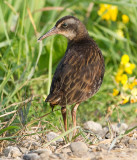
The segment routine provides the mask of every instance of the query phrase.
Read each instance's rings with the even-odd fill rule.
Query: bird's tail
[[[61,99],[61,98],[62,97],[57,94],[49,94],[45,101],[45,102],[49,102],[51,104],[49,105],[55,106],[53,105],[58,105]]]

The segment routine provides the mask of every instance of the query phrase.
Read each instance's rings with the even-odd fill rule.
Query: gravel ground
[[[137,129],[135,129],[126,135],[125,135],[121,138],[117,139],[114,137],[117,137],[125,132],[129,127],[125,123],[117,124],[112,124],[111,129],[112,127],[111,134],[110,133],[108,128],[106,127],[103,128],[100,124],[92,121],[88,121],[83,125],[85,130],[86,139],[81,136],[77,137],[73,142],[69,143],[65,143],[64,139],[63,138],[59,138],[59,139],[53,142],[48,146],[45,146],[45,144],[60,135],[58,134],[60,133],[49,132],[45,134],[46,135],[42,134],[33,135],[29,137],[23,137],[25,138],[19,140],[18,143],[8,142],[3,150],[2,154],[0,156],[0,160],[55,160],[110,160],[137,160]],[[34,132],[33,130],[28,132],[28,134]]]

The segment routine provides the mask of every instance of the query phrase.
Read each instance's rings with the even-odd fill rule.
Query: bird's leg
[[[75,104],[75,105],[72,110],[71,113],[72,115],[73,127],[76,127],[76,112],[79,105],[80,104]],[[76,130],[74,130],[73,133],[74,137],[76,133]]]
[[[67,131],[67,123],[66,110],[66,105],[64,108],[64,105],[61,109],[61,111],[63,118],[65,131]]]

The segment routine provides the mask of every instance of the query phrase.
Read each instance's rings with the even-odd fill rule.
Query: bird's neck
[[[91,39],[88,34],[88,33],[84,35],[79,35],[73,39],[72,40],[68,40],[68,46],[70,46],[76,43],[88,41],[90,39]]]

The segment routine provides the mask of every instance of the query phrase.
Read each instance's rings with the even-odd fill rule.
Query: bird
[[[74,105],[71,112],[72,117],[73,127],[76,128],[76,114],[78,106],[84,101],[85,101],[92,97],[99,89],[102,83],[104,75],[105,69],[104,59],[101,51],[95,41],[90,37],[86,28],[84,24],[77,18],[70,15],[68,15],[61,18],[56,22],[55,26],[46,33],[39,38],[38,42],[50,36],[58,34],[65,36],[68,40],[67,48],[63,57],[59,63],[54,73],[50,89],[50,92],[45,101],[45,102],[49,102],[52,109],[57,105],[61,106],[61,111],[64,123],[64,128],[67,132],[67,112],[66,105]],[[76,134],[76,130],[74,130],[74,135]]]

